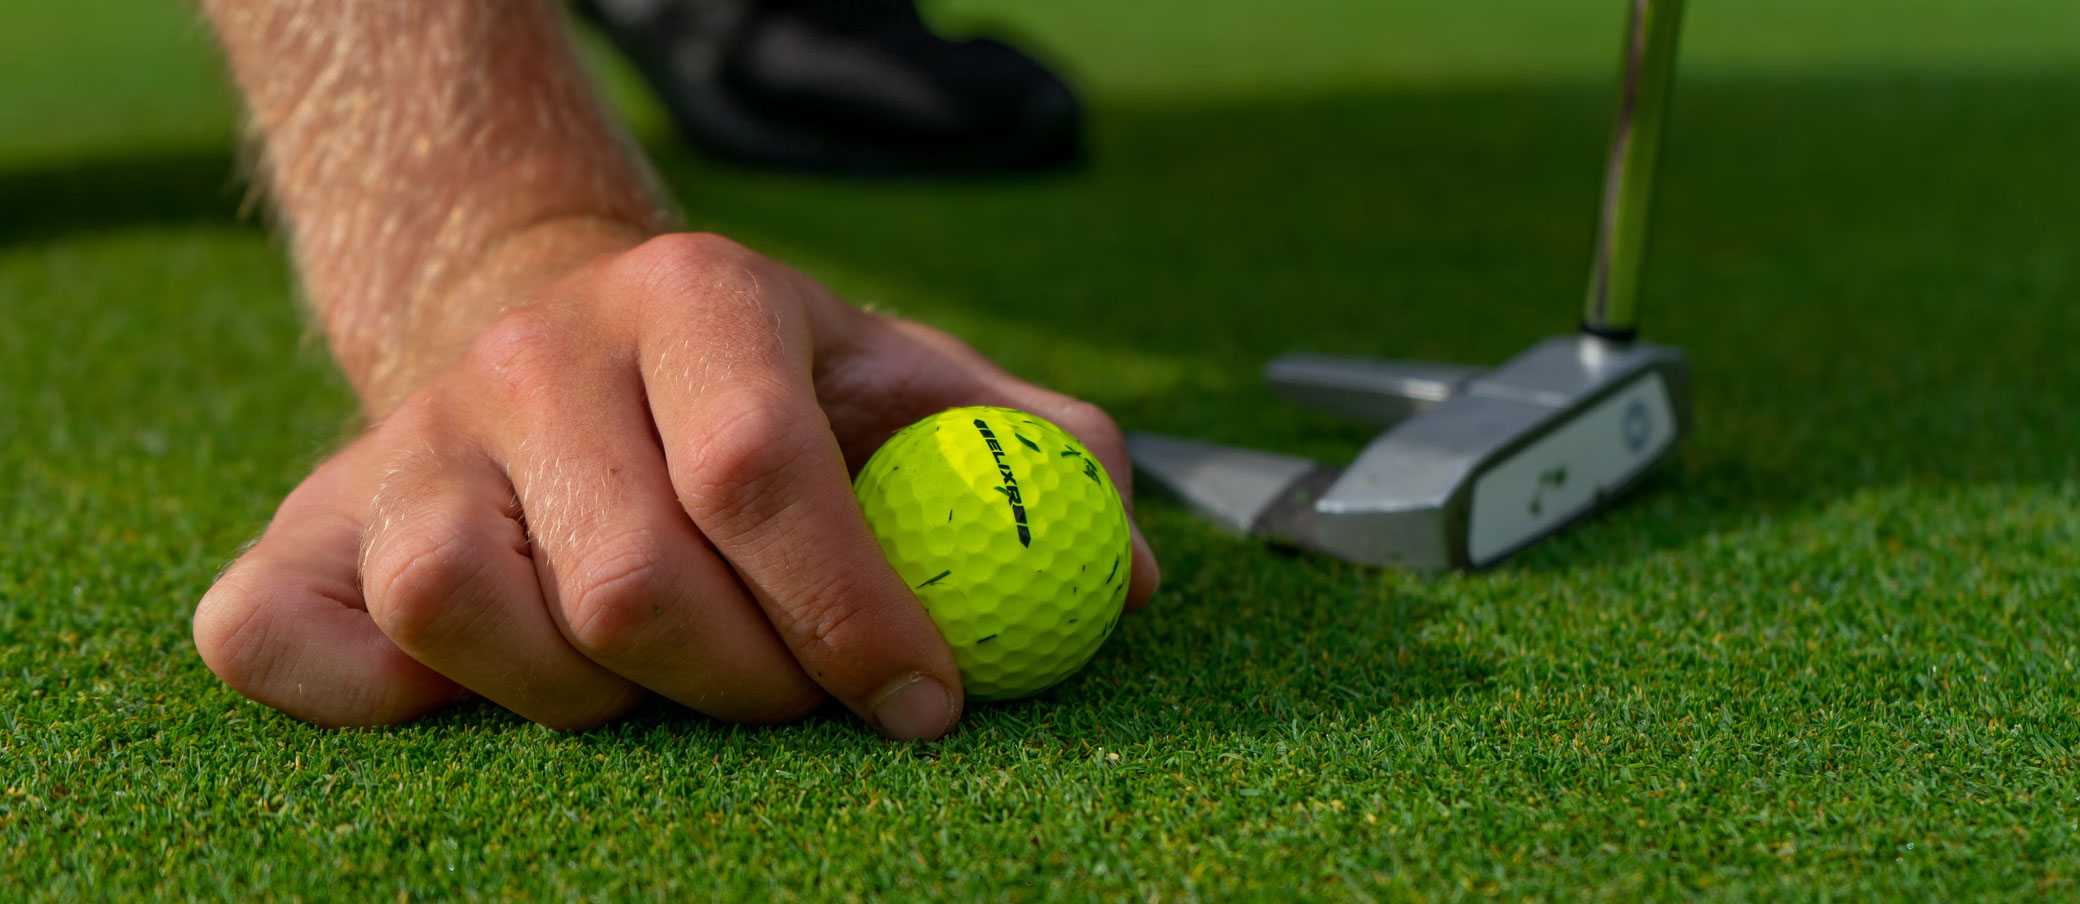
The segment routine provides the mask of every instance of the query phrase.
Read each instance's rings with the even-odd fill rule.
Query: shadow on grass
[[[260,217],[240,215],[245,192],[238,176],[238,166],[228,147],[179,149],[71,159],[28,169],[0,169],[0,245],[57,239],[71,234],[134,227],[206,227],[261,228]]]

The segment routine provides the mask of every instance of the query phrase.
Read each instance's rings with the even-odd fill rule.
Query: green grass
[[[187,641],[191,602],[353,415],[349,396],[303,328],[276,245],[239,208],[231,101],[182,5],[99,1],[0,13],[0,898],[147,894],[366,898],[457,893],[1086,897],[1989,897],[2074,894],[2080,871],[2080,416],[2080,8],[2066,1],[1694,4],[1648,287],[1650,332],[1691,352],[1700,428],[1678,463],[1620,509],[1488,573],[1423,579],[1282,554],[1218,536],[1160,499],[1143,506],[1169,581],[1155,608],[1129,620],[1087,673],[1039,702],[978,709],[946,742],[892,746],[835,714],[778,730],[741,730],[658,708],[605,730],[560,736],[483,708],[388,731],[321,732],[244,701],[212,679]],[[1350,454],[1366,432],[1282,407],[1255,382],[1255,365],[1287,348],[1492,361],[1569,325],[1584,269],[1619,21],[1617,2],[1255,4],[963,3],[938,8],[950,22],[1005,21],[1050,48],[1092,93],[1097,167],[1073,178],[968,186],[858,185],[741,173],[688,158],[618,67],[608,74],[696,220],[796,263],[853,297],[947,326],[1022,373],[1106,404],[1126,423],[1326,456]]]

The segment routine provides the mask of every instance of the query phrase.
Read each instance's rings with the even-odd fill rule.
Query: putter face
[[[1598,507],[1670,450],[1688,420],[1687,381],[1681,353],[1667,347],[1616,342],[1582,334],[1545,340],[1495,369],[1468,380],[1448,400],[1397,425],[1373,441],[1313,505],[1316,517],[1309,543],[1361,561],[1421,568],[1484,567]]]
[[[1531,438],[1517,450],[1502,454],[1472,478],[1466,499],[1465,564],[1476,569],[1486,566],[1588,514],[1629,485],[1674,448],[1679,428],[1677,409],[1665,374],[1649,370],[1603,398],[1555,420],[1549,432]]]

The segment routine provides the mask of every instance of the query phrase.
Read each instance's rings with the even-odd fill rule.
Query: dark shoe
[[[1081,111],[1074,94],[1053,72],[1010,46],[991,39],[948,40],[929,31],[911,0],[578,0],[579,11],[602,27],[660,95],[687,140],[704,151],[742,163],[852,175],[972,175],[1057,169],[1081,160]]]

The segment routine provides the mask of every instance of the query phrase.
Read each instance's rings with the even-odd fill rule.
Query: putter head
[[[1301,458],[1143,434],[1128,437],[1136,467],[1217,523],[1230,529],[1372,565],[1430,570],[1485,567],[1601,508],[1671,453],[1691,425],[1687,365],[1674,347],[1614,341],[1586,333],[1545,340],[1491,371],[1475,372],[1429,365],[1311,357],[1282,359],[1269,368],[1273,382],[1298,399],[1356,417],[1403,418],[1371,442],[1347,468],[1338,470]]]

